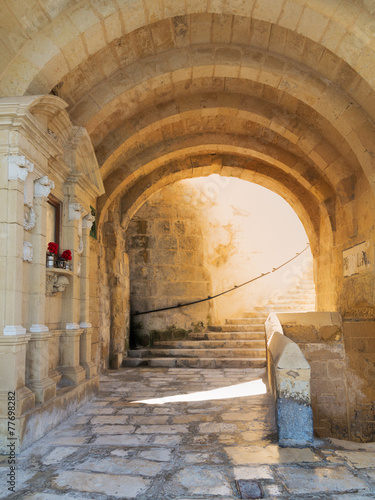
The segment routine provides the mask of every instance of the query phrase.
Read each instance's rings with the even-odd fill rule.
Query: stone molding
[[[92,324],[87,322],[82,322],[79,324],[79,328],[88,329],[88,328],[92,328]]]
[[[10,336],[17,336],[26,335],[26,328],[25,328],[20,325],[7,325],[4,327],[3,334],[3,335]]]
[[[55,187],[55,183],[46,176],[43,176],[35,181],[34,186],[35,190],[34,191],[34,196],[38,198],[47,198],[51,191]]]
[[[32,263],[33,257],[33,247],[31,243],[26,241],[24,241],[23,244],[23,261],[27,262]]]
[[[77,323],[67,323],[66,326],[66,330],[78,330],[80,329],[80,325]]]
[[[49,332],[49,328],[45,325],[35,324],[31,325],[31,326],[29,331],[32,333],[40,333]]]
[[[32,163],[23,156],[17,155],[8,156],[8,180],[19,180],[25,182],[27,177],[29,173],[33,172],[34,164]]]

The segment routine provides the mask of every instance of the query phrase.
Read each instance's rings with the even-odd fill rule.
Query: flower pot
[[[46,267],[49,268],[54,268],[54,255],[47,255]]]

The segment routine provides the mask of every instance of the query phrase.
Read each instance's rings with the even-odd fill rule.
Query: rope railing
[[[300,252],[296,253],[296,255],[279,266],[265,273],[263,273],[239,285],[235,285],[231,288],[213,296],[209,296],[206,298],[190,302],[167,307],[140,312],[137,311],[132,314],[135,316],[159,312],[180,308],[212,300],[216,298],[236,290],[242,287],[258,280],[279,270],[288,264],[296,259],[306,251],[310,247],[310,243]]]

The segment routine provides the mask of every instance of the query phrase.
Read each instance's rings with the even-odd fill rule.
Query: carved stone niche
[[[71,271],[63,269],[53,268],[55,269],[48,269],[46,272],[46,296],[54,296],[58,293],[63,292],[68,284],[69,286],[69,281],[68,276],[73,276],[73,273]]]

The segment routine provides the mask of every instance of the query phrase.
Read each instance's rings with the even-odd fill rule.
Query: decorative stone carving
[[[26,231],[29,231],[34,228],[36,221],[36,219],[35,212],[31,203],[25,203],[24,206],[28,208],[26,209],[25,209],[23,226]]]
[[[47,131],[48,135],[54,139],[56,141],[58,141],[58,137],[55,132],[50,129],[47,129]]]
[[[48,269],[46,276],[46,296],[53,296],[60,292],[63,292],[69,284],[69,280],[66,275],[67,273],[62,274]]]
[[[31,263],[33,258],[33,249],[32,244],[26,241],[24,241],[23,244],[23,261],[26,261]]]
[[[35,186],[34,196],[39,198],[48,197],[51,191],[55,186],[54,182],[49,179],[48,176],[44,176],[35,181],[34,188]]]
[[[69,206],[69,221],[77,220],[81,219],[82,216],[85,210],[84,209],[79,203],[70,203]]]
[[[90,213],[84,217],[82,221],[83,227],[83,228],[87,228],[91,230],[92,226],[95,221],[95,216]]]
[[[8,156],[8,180],[22,180],[24,183],[28,175],[28,174],[32,172],[34,168],[33,164],[23,156],[14,155],[12,156]]]
[[[83,239],[81,235],[79,235],[79,242],[77,252],[78,255],[81,255],[83,252],[84,247],[83,243]]]
[[[80,277],[81,277],[81,263],[79,263],[81,262],[77,263],[77,276]]]

